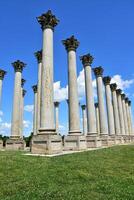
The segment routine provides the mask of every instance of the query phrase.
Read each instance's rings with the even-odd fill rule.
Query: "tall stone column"
[[[6,141],[6,148],[8,149],[12,149],[16,150],[20,149],[24,149],[24,145],[25,143],[21,137],[20,132],[20,112],[21,94],[21,80],[23,68],[24,68],[26,64],[25,64],[19,60],[18,60],[13,63],[12,64],[14,68],[15,73],[14,90],[13,108],[12,117],[11,131],[11,135],[10,139]]]
[[[86,105],[83,105],[81,106],[82,110],[82,115],[83,129],[83,134],[86,135],[87,135],[87,122],[86,109]]]
[[[120,126],[121,135],[125,135],[124,119],[123,116],[123,111],[121,98],[121,94],[122,90],[121,89],[117,89],[116,91],[117,95],[118,106],[119,112]]]
[[[111,96],[111,92],[110,85],[111,77],[107,76],[103,78],[103,81],[105,86],[106,100],[107,110],[108,126],[108,131],[109,135],[115,135],[115,131],[114,120],[113,108]]]
[[[92,65],[93,57],[89,54],[85,55],[80,57],[80,58],[82,61],[83,67],[84,65],[85,81],[85,85],[86,97],[87,113],[87,122],[88,130],[88,134],[97,134],[96,123],[95,109],[94,104],[94,98],[92,82],[91,63]]]
[[[38,81],[37,85],[38,89],[37,96],[37,117],[36,121],[37,133],[40,127],[40,117],[41,111],[40,113],[41,101],[41,87],[42,73],[42,50],[40,51],[35,52],[35,57],[37,58],[38,66]]]
[[[85,149],[86,147],[86,140],[85,136],[83,137],[82,137],[80,129],[80,121],[79,104],[78,97],[77,78],[76,59],[76,49],[78,48],[79,44],[78,40],[73,37],[75,36],[71,36],[71,37],[67,39],[62,41],[63,45],[64,45],[66,50],[67,50],[68,62],[68,89],[69,107],[69,133],[70,137],[65,137],[65,148],[74,150]],[[72,140],[70,141],[70,142],[67,140]],[[72,143],[71,141],[75,141],[73,142]],[[84,140],[84,142],[81,141]]]
[[[1,69],[0,70],[0,107],[1,105],[2,90],[2,85],[4,77],[5,76],[7,72]]]
[[[130,135],[133,135],[134,134],[133,125],[133,120],[132,113],[131,102],[132,101],[128,100],[128,110],[130,122]]]
[[[15,72],[15,77],[14,88],[14,92],[13,109],[12,119],[11,132],[11,137],[14,138],[20,138],[20,133],[19,129],[20,125],[20,107],[21,91],[21,80],[23,68],[25,67],[25,64],[22,62],[18,60],[13,63],[12,64],[14,68]]]
[[[104,101],[103,86],[102,78],[103,72],[103,68],[101,67],[97,67],[93,69],[94,71],[95,77],[96,75],[97,88],[98,100],[99,108],[100,124],[100,134],[103,135],[107,135],[108,133],[107,121],[105,107]]]
[[[31,149],[32,153],[40,153],[49,154],[58,153],[62,151],[62,144],[61,137],[56,133],[54,115],[54,98],[53,77],[53,35],[54,27],[58,24],[59,20],[57,19],[55,15],[54,16],[50,10],[46,13],[36,18],[41,26],[43,33],[43,37],[42,58],[42,68],[41,89],[41,99],[40,106],[41,104],[40,111],[40,127],[37,136],[33,136],[31,144]]]
[[[116,93],[117,85],[118,84],[114,83],[110,85],[112,93],[113,108],[114,114],[115,129],[115,131],[116,135],[120,135],[120,127],[119,112],[118,108],[117,95]]]
[[[0,70],[0,110],[1,108],[1,104],[2,90],[2,85],[4,77],[6,73],[7,72],[1,69]],[[3,141],[4,140],[0,139],[0,149],[4,148],[3,147]]]
[[[55,122],[56,132],[59,133],[59,102],[54,102],[55,110]]]
[[[36,124],[37,120],[37,92],[38,88],[37,90],[37,85],[36,85],[32,86],[32,87],[34,94],[34,107],[33,120],[33,135],[37,135],[37,122]]]
[[[98,136],[100,133],[100,125],[99,112],[99,107],[98,103],[95,103],[95,107],[96,115],[96,124]]]
[[[128,128],[127,115],[125,101],[125,94],[121,94],[122,104],[123,113],[124,121],[125,135],[128,135],[129,133]]]
[[[20,127],[19,125],[20,133],[20,137],[23,138],[23,115],[24,109],[23,111],[24,107],[24,100],[23,91],[24,83],[27,82],[23,79],[21,79],[21,93],[20,106]]]

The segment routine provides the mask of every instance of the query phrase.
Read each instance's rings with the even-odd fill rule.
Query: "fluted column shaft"
[[[128,129],[130,128],[128,128],[127,115],[125,101],[125,94],[123,94],[121,95],[122,103],[123,113],[124,121],[125,135],[128,135],[129,133]]]
[[[121,131],[120,133],[120,126],[119,113],[118,106],[117,97],[116,90],[117,86],[115,83],[110,85],[112,93],[113,108],[114,114],[115,129],[115,131],[116,135],[120,135]]]
[[[128,109],[130,121],[130,134],[134,134],[133,129],[133,121],[132,112],[131,105],[131,101],[128,101]]]
[[[104,100],[103,88],[103,84],[102,79],[103,69],[100,67],[98,67],[94,69],[94,72],[96,76],[97,88],[98,99],[99,107],[100,124],[100,134],[108,134],[107,120],[106,115]]]
[[[98,103],[95,103],[95,107],[96,117],[96,121],[97,133],[100,134],[100,125],[99,112],[99,108]]]
[[[114,119],[113,108],[111,96],[111,94],[110,83],[111,79],[108,75],[107,77],[104,77],[103,80],[105,86],[106,102],[107,111],[108,125],[108,131],[109,135],[114,135],[115,133]]]
[[[34,107],[33,120],[33,135],[37,135],[37,122],[36,124],[37,120],[37,85],[33,85],[35,86],[32,86],[34,94]]]
[[[15,70],[15,74],[14,91],[13,108],[12,118],[11,133],[11,137],[16,137],[20,138],[21,137],[20,134],[20,107],[21,91],[21,84],[22,70],[25,65],[25,64],[19,61],[14,62],[13,65]]]
[[[90,66],[92,62],[93,58],[90,54],[86,54],[88,55],[81,56],[80,59],[81,59],[84,66],[85,80],[85,84],[86,98],[87,114],[87,122],[88,130],[88,134],[95,134],[97,133],[96,122],[95,110],[94,103],[94,96],[93,92],[92,79],[91,66]]]
[[[86,110],[86,106],[84,105],[81,106],[82,110],[82,115],[83,129],[83,134],[86,135],[87,135],[87,119]]]
[[[119,113],[120,125],[121,135],[125,135],[125,129],[124,124],[123,111],[122,105],[121,94],[121,90],[119,89],[115,91],[117,92],[117,97],[118,105]]]
[[[26,93],[26,92],[23,88],[22,90],[22,95],[20,109],[21,113],[20,120],[20,135],[22,139],[23,137],[23,122],[24,108],[24,97]]]

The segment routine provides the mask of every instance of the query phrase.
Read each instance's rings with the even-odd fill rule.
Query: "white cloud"
[[[31,122],[28,120],[23,120],[23,124],[24,128],[29,128],[31,126]]]
[[[1,110],[0,112],[0,116],[3,116],[3,112]]]
[[[32,105],[27,105],[25,106],[24,107],[24,111],[31,112],[33,112],[34,106]]]
[[[58,102],[66,100],[68,95],[67,92],[67,87],[63,88],[65,87],[61,88],[60,81],[58,81],[54,83],[54,100],[56,101],[60,101]]]
[[[10,134],[11,124],[12,123],[2,122],[4,123],[0,123],[0,134],[5,135],[9,135]]]
[[[111,83],[117,83],[118,87],[119,88],[123,90],[128,89],[126,88],[130,88],[130,86],[134,83],[134,79],[127,80],[123,80],[121,75],[117,75],[119,74],[115,75],[114,75],[111,80]]]

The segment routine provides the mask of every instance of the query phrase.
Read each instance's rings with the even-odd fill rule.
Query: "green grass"
[[[131,145],[127,146],[118,146],[106,149],[99,150],[80,153],[51,158],[26,156],[22,155],[22,152],[0,152],[0,200],[70,200],[134,200],[134,146]]]

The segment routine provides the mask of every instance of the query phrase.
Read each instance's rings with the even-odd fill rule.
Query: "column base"
[[[98,148],[102,146],[102,143],[100,137],[96,134],[91,134],[93,135],[88,134],[86,137],[87,144],[87,148]]]
[[[6,143],[6,150],[24,150],[26,145],[25,141],[21,138],[13,137],[9,137],[11,138],[7,140]]]
[[[3,141],[4,140],[0,139],[0,149],[3,149]]]
[[[75,134],[73,135],[69,134],[69,135],[64,137],[64,150],[68,150],[69,152],[69,150],[74,151],[84,150],[87,149],[86,138],[86,136],[84,135],[77,135],[79,134],[75,135]]]
[[[63,148],[62,147],[62,140],[61,136],[57,135],[54,135],[52,131],[52,134],[47,134],[35,135],[32,137],[31,144],[31,153],[36,154],[48,154],[48,155],[61,153]]]

